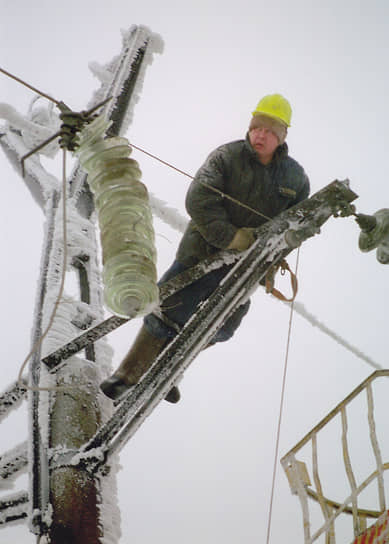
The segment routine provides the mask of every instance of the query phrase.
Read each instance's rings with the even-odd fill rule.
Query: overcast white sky
[[[389,205],[389,168],[387,159],[389,7],[385,0],[273,1],[249,0],[233,3],[203,0],[185,2],[146,0],[136,2],[91,0],[61,2],[14,0],[3,5],[0,27],[1,65],[74,108],[82,110],[99,84],[88,70],[88,61],[106,62],[121,50],[120,30],[141,23],[162,36],[166,47],[148,69],[143,90],[128,136],[130,140],[193,174],[210,151],[221,143],[244,137],[252,110],[262,95],[278,91],[290,99],[294,113],[288,140],[291,155],[305,167],[314,192],[336,179],[350,178],[351,187],[358,195],[357,210],[369,214]],[[285,306],[258,290],[248,317],[232,341],[205,351],[188,371],[181,386],[183,399],[176,407],[163,402],[121,454],[120,491],[123,543],[225,544],[265,542],[276,431],[289,313]],[[358,230],[353,219],[331,219],[316,238],[305,243],[301,251],[298,302],[381,365],[387,367],[387,338],[388,268],[377,262],[374,254],[361,254],[357,248]],[[3,194],[0,204],[2,265],[0,271],[2,310],[0,320],[3,387],[15,378],[29,346],[42,241],[43,215],[1,152],[0,165]],[[296,315],[292,333],[280,451],[281,456],[373,370]],[[270,542],[303,542],[300,508],[279,467]],[[143,180],[153,193],[184,213],[184,198],[189,180],[135,152],[144,174]],[[8,102],[24,114],[32,97],[31,92],[0,74],[0,102]],[[160,273],[171,263],[179,238],[177,233],[156,220]],[[22,411],[5,422],[0,434],[0,452],[26,437],[26,413]],[[115,366],[129,346],[139,323],[127,325],[110,336]],[[0,544],[13,540],[21,544],[35,542],[26,526],[0,529]],[[324,462],[334,446],[326,445],[322,453]]]

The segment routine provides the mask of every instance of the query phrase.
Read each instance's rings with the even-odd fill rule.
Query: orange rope
[[[266,276],[265,281],[266,292],[271,294],[280,300],[287,302],[293,302],[296,297],[298,289],[298,281],[296,276],[290,268],[287,262],[283,259],[273,267],[270,268]],[[288,298],[284,295],[278,290],[274,286],[274,279],[277,272],[280,267],[281,269],[281,274],[285,274],[286,271],[288,271],[290,275],[291,284],[292,288],[292,297]]]

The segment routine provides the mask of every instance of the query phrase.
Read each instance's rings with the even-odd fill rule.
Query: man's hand
[[[254,232],[253,228],[244,227],[238,229],[233,239],[227,247],[227,249],[231,249],[241,251],[247,250],[255,240]]]

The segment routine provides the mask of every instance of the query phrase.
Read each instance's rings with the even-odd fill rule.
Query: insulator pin
[[[368,252],[376,248],[377,248],[376,256],[378,261],[382,264],[389,264],[389,209],[381,209],[372,216],[367,216],[361,215],[357,217],[357,221],[362,230],[359,237],[359,247],[361,251]]]

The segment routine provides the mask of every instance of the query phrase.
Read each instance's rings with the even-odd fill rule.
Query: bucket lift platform
[[[373,373],[342,401],[292,449],[280,460],[288,478],[292,493],[298,496],[302,509],[305,544],[320,542],[327,544],[345,543],[360,544],[389,544],[389,524],[388,499],[384,484],[389,466],[389,459],[384,460],[379,443],[379,436],[385,442],[385,432],[380,435],[377,431],[377,421],[382,416],[382,412],[375,413],[374,404],[380,392],[385,399],[385,392],[378,387],[389,377],[389,370],[380,370]],[[346,495],[343,501],[330,499],[324,489],[342,487]],[[349,414],[352,409],[353,402],[358,403],[357,425],[353,427]],[[366,500],[373,502],[376,506],[371,509],[365,506]],[[327,433],[331,424],[333,433],[322,439],[322,435]],[[333,459],[338,459],[343,466],[334,465]],[[367,409],[361,414],[361,402]],[[363,477],[359,465],[365,465]],[[322,462],[319,467],[319,449]],[[333,454],[334,450],[339,453],[338,458]],[[385,452],[389,458],[388,444]]]

